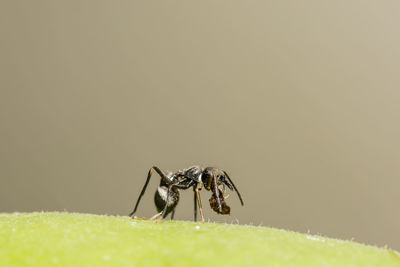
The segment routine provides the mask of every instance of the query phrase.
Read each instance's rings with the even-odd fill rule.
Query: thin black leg
[[[171,193],[171,190],[176,189],[187,189],[192,186],[193,183],[188,183],[187,185],[183,185],[173,184],[170,183],[169,187],[168,187],[166,203],[163,209],[160,219],[164,219],[166,216],[167,211],[168,207],[168,205]],[[173,219],[175,211],[176,206],[172,212],[171,216],[171,220]]]
[[[169,200],[171,191],[173,188],[182,189],[186,189],[192,186],[192,183],[188,183],[187,185],[184,185],[170,184],[168,188],[167,195],[166,203],[163,210],[162,215],[162,219],[164,219],[166,215]],[[173,218],[175,210],[175,208],[172,212],[171,218]]]
[[[155,170],[167,184],[171,184],[171,182],[167,177],[158,167],[154,166],[149,170],[148,175],[145,184],[138,198],[134,209],[129,215],[130,217],[135,213],[137,209],[141,199],[145,192],[148,184],[152,175],[152,171]]]
[[[175,219],[174,218],[175,213],[175,209],[174,209],[171,214],[171,220]]]

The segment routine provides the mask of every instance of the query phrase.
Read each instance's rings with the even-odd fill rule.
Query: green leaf
[[[164,221],[157,223],[151,221],[135,220],[126,217],[68,213],[20,213],[8,214],[2,213],[0,217],[0,266],[198,266],[342,266],[400,266],[400,257],[398,253],[391,250],[313,235],[303,234],[270,228],[241,225],[187,222],[183,221]]]

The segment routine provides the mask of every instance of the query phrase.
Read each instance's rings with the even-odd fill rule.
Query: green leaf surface
[[[0,266],[211,266],[342,266],[400,266],[400,257],[397,251],[363,245],[358,243],[327,238],[314,235],[303,234],[270,228],[240,225],[178,221],[164,221],[157,223],[150,221],[136,220],[120,216],[103,216],[86,214],[50,212],[52,213],[26,213],[0,214]]]

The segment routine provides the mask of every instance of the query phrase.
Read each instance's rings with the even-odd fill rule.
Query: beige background
[[[231,197],[232,217],[218,216],[206,207],[206,215],[212,220],[259,224],[298,231],[315,233],[400,249],[399,115],[400,53],[399,1],[201,1],[4,1],[0,1],[0,118],[1,122],[0,155],[0,212],[53,210],[125,215],[130,212],[144,182],[148,168],[155,164],[165,170],[175,170],[197,164],[217,166],[228,171],[243,195],[245,206],[241,207],[236,196]],[[184,192],[176,215],[177,219],[192,220],[192,191]],[[148,216],[155,214],[152,198],[159,178],[153,180],[137,215]],[[207,203],[210,194],[202,191],[203,201]]]

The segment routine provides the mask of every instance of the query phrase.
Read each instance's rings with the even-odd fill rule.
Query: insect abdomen
[[[154,197],[155,204],[158,212],[162,212],[164,208],[167,200],[168,188],[164,186],[160,186],[157,190]],[[165,216],[166,217],[170,212],[174,210],[177,205],[179,201],[179,192],[176,190],[171,190],[170,193],[167,210]]]

